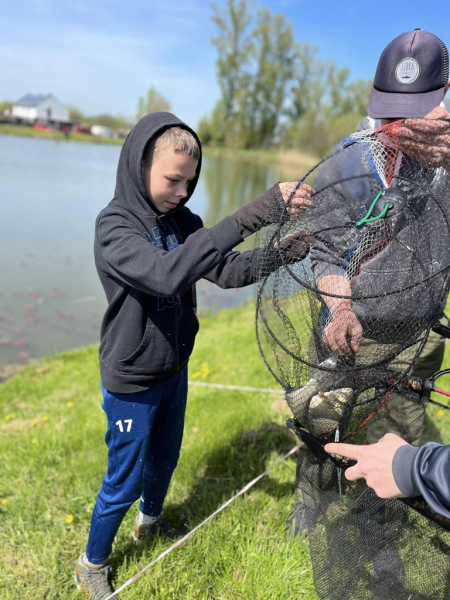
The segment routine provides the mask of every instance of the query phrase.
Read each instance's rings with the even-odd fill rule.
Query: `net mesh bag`
[[[449,171],[450,122],[415,119],[360,132],[347,138],[338,149],[298,182],[296,189],[308,183],[314,187],[313,208],[294,210],[295,189],[286,208],[280,200],[273,204],[257,237],[256,278],[258,282],[256,326],[258,344],[266,366],[285,390],[287,403],[312,450],[329,440],[363,445],[377,442],[388,431],[399,435],[409,443],[419,445],[426,407],[432,406],[423,389],[423,381],[413,377],[414,364],[445,303],[450,281],[450,194]],[[313,450],[303,462],[299,479],[307,515],[310,548],[316,589],[321,600],[398,599],[450,599],[450,532],[445,522],[417,500],[380,500],[364,481],[347,482],[340,467]]]

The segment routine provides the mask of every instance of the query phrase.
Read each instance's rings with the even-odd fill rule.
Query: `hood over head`
[[[141,164],[145,147],[152,138],[161,134],[167,129],[175,126],[189,131],[197,141],[201,153],[201,143],[196,133],[182,121],[172,114],[167,112],[156,112],[145,116],[136,124],[127,137],[121,151],[117,172],[115,193],[112,202],[121,205],[138,214],[159,213],[145,189]],[[187,197],[180,202],[180,206],[184,205],[192,195],[197,184],[201,168],[201,155],[198,163],[195,177],[189,184]],[[168,214],[175,212],[171,210]]]

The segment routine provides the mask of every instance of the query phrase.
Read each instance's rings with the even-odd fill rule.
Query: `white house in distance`
[[[36,95],[29,93],[13,104],[12,110],[12,117],[22,122],[33,123],[37,121],[45,121],[55,123],[66,123],[70,122],[69,109],[59,101],[56,97],[51,94],[46,95],[38,94]]]

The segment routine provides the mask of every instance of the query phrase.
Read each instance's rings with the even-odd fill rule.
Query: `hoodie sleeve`
[[[254,283],[254,270],[257,250],[250,250],[242,253],[235,251],[228,252],[220,263],[208,273],[202,277],[224,289],[244,287]],[[189,218],[189,228],[195,232],[205,228],[201,219],[198,215],[190,213]]]
[[[109,211],[99,216],[96,233],[99,249],[112,274],[126,284],[149,294],[164,297],[170,297],[181,293],[221,263],[232,248],[244,240],[228,217],[224,219],[212,228],[203,228],[188,236],[184,243],[169,252],[150,244],[142,233],[119,211]]]
[[[279,184],[277,183],[263,194],[248,204],[234,212],[230,217],[236,228],[242,236],[244,238],[257,232],[263,225],[268,224],[267,219],[274,223],[278,222],[283,213],[285,205]]]
[[[450,520],[450,446],[444,446],[434,442],[429,442],[418,448],[408,445],[401,446],[395,453],[393,461],[393,474],[397,485],[402,493],[409,497],[421,495],[432,510]]]

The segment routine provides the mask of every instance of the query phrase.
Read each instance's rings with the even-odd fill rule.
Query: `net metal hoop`
[[[420,284],[416,283],[389,291],[385,296],[390,296],[406,292],[435,279],[447,271],[438,303],[436,301],[436,309],[421,328],[407,344],[379,360],[368,365],[355,365],[348,367],[340,365],[339,371],[343,373],[361,371],[383,365],[394,359],[405,350],[417,344],[418,346],[411,363],[392,386],[393,389],[399,382],[412,368],[414,363],[424,347],[434,320],[445,298],[450,280],[450,263],[442,267],[430,275],[425,275],[427,268],[414,249],[395,237],[395,243],[400,244],[412,258],[424,276],[420,279]],[[300,287],[317,295],[354,301],[376,299],[379,295],[355,295],[347,296],[319,290],[306,282],[300,280],[287,261],[281,245],[281,230],[286,221],[287,207],[298,189],[311,173],[328,160],[352,146],[357,145],[359,140],[354,140],[339,149],[324,159],[309,171],[298,183],[293,190],[280,215],[277,228],[270,237],[269,245],[276,241],[275,247],[281,266]],[[270,277],[270,273],[258,283],[258,290],[255,320],[258,348],[266,366],[276,381],[283,387],[286,387],[267,360],[263,348],[259,323],[259,319],[262,320],[266,333],[280,349],[293,359],[309,367],[323,371],[333,371],[330,368],[311,363],[290,350],[278,339],[269,324],[262,305],[263,292]],[[441,203],[432,192],[419,183],[401,175],[396,175],[396,180],[406,182],[425,193],[432,199],[448,229],[450,230],[450,221]],[[367,178],[369,174],[363,174],[340,179],[318,189],[317,194],[336,185],[347,181]],[[331,227],[321,231],[336,230],[349,225],[353,225],[353,221],[336,227]],[[277,311],[280,318],[287,317],[279,305]],[[341,193],[337,192],[339,196],[343,197]],[[368,385],[367,389],[374,386]],[[372,402],[373,398],[367,401]]]

